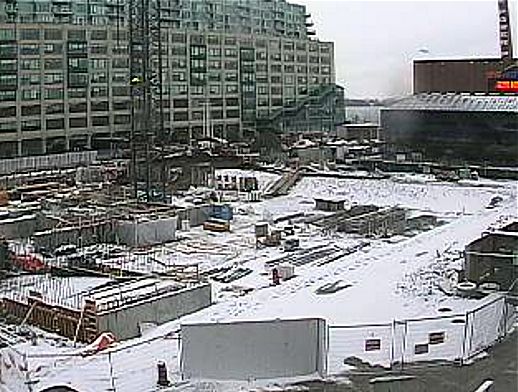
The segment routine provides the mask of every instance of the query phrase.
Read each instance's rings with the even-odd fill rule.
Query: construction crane
[[[163,91],[162,30],[162,13],[161,0],[129,0],[129,52],[130,72],[131,118],[130,143],[131,153],[130,174],[133,185],[134,198],[138,200],[138,188],[139,180],[145,179],[145,194],[147,203],[151,200],[150,193],[152,185],[152,163],[157,161],[161,163],[160,181],[162,185],[162,197],[165,198],[164,145],[166,141],[164,126]]]
[[[511,24],[509,10],[508,0],[498,0],[499,26],[500,49],[501,55],[502,60],[507,61],[513,61],[513,56],[512,35]]]

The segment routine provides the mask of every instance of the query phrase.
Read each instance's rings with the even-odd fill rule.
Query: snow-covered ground
[[[120,344],[119,348],[133,344],[125,368],[122,351],[111,358],[117,373],[118,391],[135,391],[154,390],[157,360],[166,359],[173,380],[179,381],[177,342],[163,337],[178,329],[181,323],[276,319],[281,318],[322,317],[332,326],[372,323],[389,323],[393,320],[440,315],[439,308],[448,307],[454,313],[463,313],[480,305],[479,301],[446,296],[440,287],[448,284],[451,270],[461,264],[459,253],[467,243],[479,237],[485,229],[511,217],[516,217],[516,183],[500,182],[482,187],[433,182],[402,183],[389,180],[368,180],[320,178],[304,178],[287,196],[256,203],[235,202],[234,207],[242,212],[235,215],[231,233],[209,233],[193,228],[182,241],[167,246],[167,251],[157,256],[179,264],[199,262],[202,271],[222,266],[248,268],[252,273],[228,284],[214,283],[214,306],[173,322],[159,326],[142,338]],[[299,212],[310,212],[314,209],[313,197],[340,196],[353,203],[383,206],[398,206],[447,218],[448,223],[410,238],[402,237],[397,241],[376,239],[359,251],[322,265],[317,261],[296,267],[295,278],[272,287],[269,276],[265,271],[265,262],[283,255],[282,250],[273,248],[256,249],[254,245],[254,223]],[[85,391],[104,390],[108,386],[107,355],[93,357],[33,362],[41,369],[33,375],[41,379],[41,386],[59,382],[70,382]],[[325,245],[343,248],[360,243],[364,239],[344,234],[326,234],[301,224],[298,234],[303,248]],[[342,289],[332,294],[316,294],[321,286],[338,284]],[[503,202],[493,210],[485,208],[494,196],[502,196]],[[236,386],[222,385],[222,389],[239,390]],[[189,391],[192,386],[183,383],[182,389]],[[144,339],[153,339],[145,344],[135,345]],[[220,390],[216,384],[205,390]]]

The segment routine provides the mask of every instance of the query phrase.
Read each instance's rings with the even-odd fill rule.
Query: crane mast
[[[129,0],[129,53],[131,112],[130,146],[131,150],[130,174],[133,185],[134,198],[138,198],[139,183],[144,182],[146,201],[151,201],[151,189],[154,182],[154,177],[152,171],[152,163],[160,160],[163,167],[164,145],[165,141],[163,99],[163,65],[162,58],[163,54],[161,16],[161,0]],[[162,185],[162,196],[165,197],[165,174],[162,168],[159,181]]]

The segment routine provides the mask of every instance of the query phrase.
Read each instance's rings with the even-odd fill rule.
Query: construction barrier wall
[[[187,379],[197,378],[227,380],[243,380],[312,375],[324,376],[326,372],[326,322],[321,319],[302,319],[298,320],[284,320],[207,324],[182,325],[181,373]]]
[[[329,343],[328,368],[330,373],[334,374],[344,371],[344,361],[353,357],[374,365],[381,365],[389,368],[394,366],[423,361],[454,361],[462,363],[469,360],[507,335],[513,328],[515,321],[515,313],[513,307],[507,303],[505,297],[495,294],[485,298],[479,307],[466,313],[427,318],[396,320],[390,323],[374,325],[336,326],[329,326]]]
[[[97,157],[97,151],[83,151],[81,152],[71,152],[59,154],[50,154],[44,155],[5,159],[0,159],[0,175],[3,175],[38,170],[71,167],[82,165],[88,165],[95,161]]]
[[[181,317],[207,307],[211,305],[211,288],[210,284],[203,284],[176,291],[168,292],[158,296],[139,301],[97,314],[97,324],[99,332],[110,331],[120,340],[133,338],[140,336],[140,325],[143,323],[150,323],[161,324]]]

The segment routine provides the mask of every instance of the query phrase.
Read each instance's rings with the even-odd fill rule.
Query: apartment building
[[[337,121],[336,112],[343,107],[343,90],[335,89],[334,54],[333,42],[316,41],[304,6],[288,3],[284,0],[162,0],[160,4],[162,59],[162,85],[165,128],[171,140],[186,142],[209,135],[235,140],[258,131],[261,126],[292,131],[330,131]],[[130,94],[130,29],[127,15],[134,4],[132,0],[6,0],[0,7],[0,158],[96,148],[109,140],[128,138],[131,121],[132,98]]]

